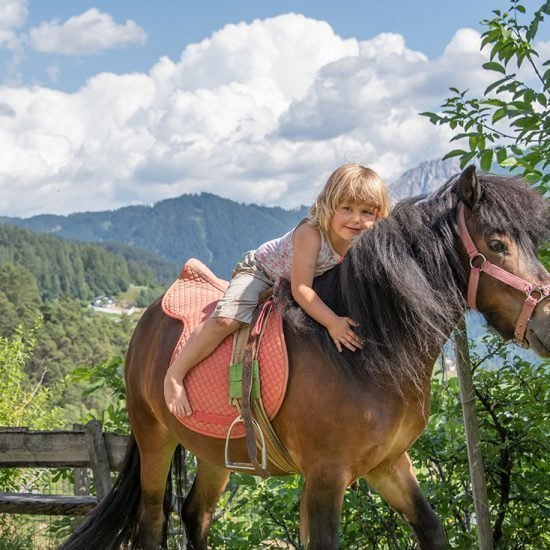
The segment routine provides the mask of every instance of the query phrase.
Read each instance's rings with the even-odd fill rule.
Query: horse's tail
[[[77,529],[63,544],[58,550],[77,550],[118,549],[121,544],[130,542],[136,537],[138,509],[141,497],[140,474],[140,460],[139,451],[134,437],[131,434],[122,467],[112,489],[92,511]]]
[[[122,467],[111,491],[92,511],[78,528],[63,544],[58,550],[118,550],[123,543],[133,549],[138,546],[138,515],[141,496],[140,471],[140,458],[138,446],[133,435],[131,434]],[[177,509],[181,516],[181,501],[184,497],[186,478],[185,451],[182,446],[178,444],[172,463],[166,486],[164,501],[165,518],[169,518],[172,510]],[[168,547],[168,522],[165,521],[161,543],[163,549]]]

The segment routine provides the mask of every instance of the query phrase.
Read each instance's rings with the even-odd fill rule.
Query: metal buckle
[[[546,288],[547,287],[535,287],[525,294],[528,296],[526,297],[535,299],[536,303],[537,304],[550,297]],[[537,292],[539,294],[538,299],[536,296]]]
[[[486,261],[486,257],[482,254],[478,252],[476,252],[475,256],[470,257],[470,266],[471,268],[480,269]],[[478,259],[479,258],[481,259],[481,263],[479,267],[474,265],[473,261]]]
[[[251,471],[255,471],[257,469],[253,464],[245,462],[232,462],[230,455],[230,438],[232,431],[238,423],[244,423],[242,416],[237,416],[230,425],[226,438],[225,449],[225,467],[229,469],[238,469]],[[265,470],[267,467],[267,455],[265,439],[262,429],[256,419],[252,418],[255,430],[255,433],[259,433],[259,435],[261,446],[261,467]]]

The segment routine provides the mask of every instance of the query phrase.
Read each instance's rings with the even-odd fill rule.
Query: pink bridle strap
[[[459,234],[470,259],[470,274],[467,293],[467,303],[473,309],[477,309],[476,304],[477,291],[481,272],[485,272],[492,277],[526,294],[526,298],[516,324],[514,335],[517,343],[524,343],[526,330],[536,305],[550,295],[550,285],[535,285],[491,263],[478,250],[469,234],[465,220],[463,203],[459,202],[457,206],[457,219]]]

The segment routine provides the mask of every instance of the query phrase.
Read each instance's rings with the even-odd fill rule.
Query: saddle
[[[212,437],[230,439],[246,437],[244,422],[239,422],[241,403],[230,400],[230,366],[236,334],[223,341],[216,351],[192,369],[184,379],[185,389],[193,411],[192,416],[177,419],[190,430]],[[163,297],[162,307],[165,314],[182,322],[182,333],[174,350],[171,361],[178,355],[192,331],[196,326],[209,317],[228,285],[227,281],[217,278],[200,260],[190,259],[184,266],[180,275]],[[283,401],[288,379],[288,361],[282,326],[282,315],[274,308],[263,325],[261,341],[255,355],[261,367],[259,371],[259,384],[261,395],[261,407],[267,423],[275,417]]]

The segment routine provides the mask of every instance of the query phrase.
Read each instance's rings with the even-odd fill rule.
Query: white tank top
[[[296,228],[290,231],[281,237],[267,242],[263,244],[255,251],[254,256],[259,267],[274,281],[283,276],[290,281],[293,250],[293,235]],[[340,263],[343,258],[334,251],[330,243],[321,230],[321,247],[319,251],[315,272],[315,276],[318,276]]]

